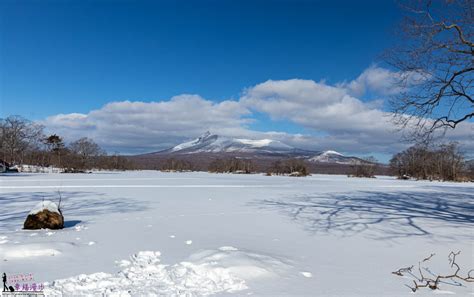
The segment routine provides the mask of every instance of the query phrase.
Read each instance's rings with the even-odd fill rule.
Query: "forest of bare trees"
[[[308,167],[303,160],[297,159],[290,159],[286,160],[279,160],[273,163],[267,172],[267,175],[285,175],[302,176],[306,176],[310,174]]]
[[[86,138],[82,138],[67,144],[63,141],[62,137],[55,134],[45,135],[43,126],[19,116],[10,116],[0,120],[0,159],[12,166],[25,164],[44,167],[54,167],[62,169],[66,172],[72,172],[93,169],[132,169],[133,165],[127,158],[117,155],[107,155],[92,139]]]
[[[165,160],[164,164],[160,167],[162,171],[171,172],[181,172],[194,171],[194,165],[190,162],[189,161],[172,158]]]
[[[412,178],[428,180],[459,181],[474,179],[474,167],[468,163],[465,162],[463,153],[461,152],[457,143],[450,143],[433,146],[425,146],[419,145],[413,146],[400,153],[394,155],[389,164],[399,178]]]
[[[217,159],[213,161],[209,164],[208,171],[215,173],[243,173],[247,174],[255,172],[255,167],[252,161],[248,159],[234,158],[229,158],[227,159]]]
[[[371,178],[375,177],[376,169],[378,162],[376,158],[372,156],[370,156],[360,161],[356,161],[351,164],[352,172],[349,176],[352,177],[362,177]]]

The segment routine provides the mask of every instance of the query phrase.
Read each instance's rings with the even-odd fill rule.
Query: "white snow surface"
[[[35,207],[29,212],[29,215],[33,215],[38,213],[44,210],[47,210],[51,212],[60,214],[57,204],[51,201],[42,201],[38,203],[37,203]]]
[[[46,283],[46,296],[262,296],[355,296],[360,297],[399,296],[414,296],[406,285],[412,285],[411,276],[397,277],[390,272],[415,264],[432,253],[436,254],[428,265],[431,272],[445,274],[453,271],[446,258],[450,251],[462,251],[457,260],[461,267],[461,274],[465,275],[474,262],[474,185],[470,183],[452,183],[397,180],[393,178],[360,179],[343,176],[318,175],[302,178],[280,176],[213,174],[196,172],[184,173],[166,173],[150,171],[130,172],[97,172],[90,174],[16,174],[0,175],[0,271],[10,275],[32,273],[36,282]],[[22,223],[33,205],[56,199],[58,189],[63,196],[61,209],[65,218],[65,228],[61,230],[22,230]],[[438,291],[420,290],[415,296],[452,295],[473,296],[473,284],[445,282]]]
[[[41,257],[56,256],[62,253],[57,249],[47,247],[41,244],[27,244],[17,245],[19,244],[11,246],[9,245],[0,246],[0,254],[6,259],[11,259],[9,260],[37,257]]]
[[[204,296],[224,292],[235,292],[247,289],[246,280],[270,277],[283,272],[287,269],[287,265],[277,259],[248,252],[228,249],[224,247],[217,250],[204,250],[190,256],[189,260],[172,265],[161,264],[161,255],[160,251],[140,251],[129,259],[116,262],[122,269],[118,273],[112,274],[100,272],[87,275],[83,274],[73,277],[54,281],[46,291],[47,295],[54,296],[81,294],[131,296],[155,294],[161,296]]]

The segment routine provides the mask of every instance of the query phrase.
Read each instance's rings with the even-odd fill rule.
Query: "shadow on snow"
[[[75,227],[75,226],[80,224],[83,221],[79,220],[65,220],[64,223],[64,228],[70,228]]]
[[[451,240],[457,236],[466,236],[472,239],[474,236],[470,228],[474,227],[474,193],[463,192],[459,193],[449,193],[437,191],[431,192],[396,192],[392,193],[363,191],[351,193],[302,195],[284,199],[255,201],[252,205],[265,209],[276,210],[289,216],[294,221],[302,225],[305,230],[314,233],[327,233],[348,236],[363,232],[369,237],[380,239],[391,239],[415,236],[422,236],[443,237]],[[451,231],[436,232],[436,228],[447,228]]]
[[[111,198],[104,194],[93,192],[61,192],[62,199],[61,204],[61,209],[65,218],[65,228],[72,227],[82,222],[76,218],[85,218],[90,219],[104,214],[115,213],[126,213],[146,210],[147,207],[145,203],[132,200],[128,198]],[[29,211],[39,202],[43,200],[50,200],[56,203],[60,200],[57,192],[14,192],[12,193],[5,193],[0,196],[0,203],[1,207],[0,218],[0,231],[12,231],[16,229],[21,229]]]

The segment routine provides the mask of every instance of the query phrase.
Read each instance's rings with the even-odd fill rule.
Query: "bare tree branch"
[[[408,275],[414,278],[413,282],[414,286],[412,287],[408,286],[414,293],[421,288],[429,288],[433,290],[440,289],[439,286],[442,280],[450,279],[453,280],[455,279],[467,282],[474,282],[474,276],[470,276],[474,269],[472,269],[468,272],[466,276],[459,275],[461,268],[456,262],[456,258],[460,253],[460,251],[456,252],[451,251],[448,256],[448,260],[451,265],[451,268],[455,268],[455,272],[450,274],[444,275],[433,275],[433,277],[425,277],[422,271],[424,270],[429,271],[429,269],[425,267],[421,268],[421,263],[427,262],[433,258],[435,254],[432,254],[418,263],[418,276],[413,273],[413,266],[405,268],[401,268],[391,273],[399,276],[403,276]]]
[[[425,0],[418,1],[408,0],[400,6],[408,13],[400,25],[399,45],[386,51],[385,60],[392,66],[399,70],[399,77],[398,84],[401,92],[392,97],[391,104],[394,115],[394,121],[400,128],[408,133],[410,139],[425,142],[429,139],[438,131],[446,131],[446,129],[454,129],[461,123],[468,121],[474,117],[474,0],[433,1]]]

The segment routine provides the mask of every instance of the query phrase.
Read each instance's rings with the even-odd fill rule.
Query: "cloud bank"
[[[294,146],[314,150],[333,149],[345,152],[360,154],[390,154],[406,147],[400,140],[401,135],[391,121],[392,113],[383,110],[384,99],[364,100],[364,95],[370,92],[383,98],[400,91],[394,85],[394,81],[399,74],[380,67],[369,67],[356,79],[331,85],[323,81],[295,79],[274,81],[270,80],[245,89],[238,100],[226,100],[217,102],[194,95],[183,94],[164,101],[152,102],[125,101],[108,103],[101,108],[85,114],[74,113],[53,115],[42,121],[48,131],[64,136],[67,141],[85,136],[90,137],[109,151],[117,151],[123,153],[139,153],[155,151],[168,148],[181,142],[197,136],[208,130],[219,135],[252,138],[269,138],[279,140]],[[448,135],[450,139],[459,141],[465,148],[474,150],[474,123],[470,122],[463,125]],[[300,127],[304,134],[294,134],[283,131],[272,131],[271,124],[276,121],[287,122]],[[252,129],[252,125],[257,121],[256,113],[266,114],[271,120],[266,125],[269,129],[263,132]]]

